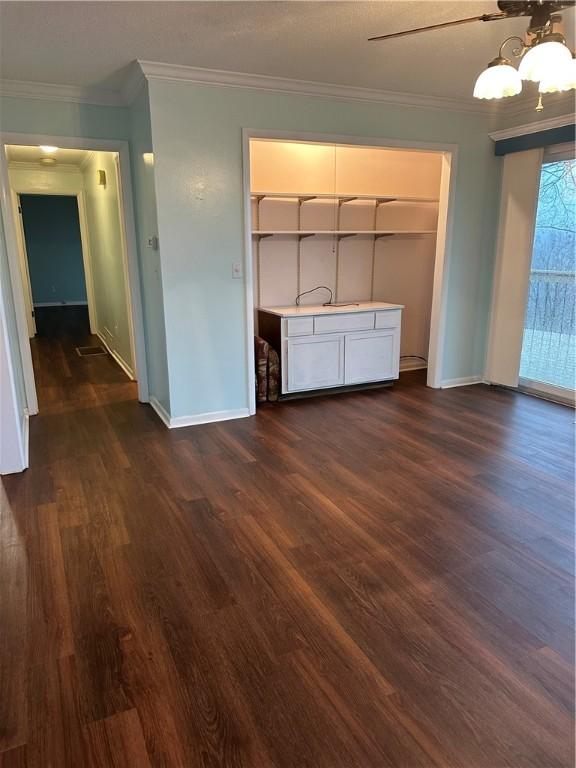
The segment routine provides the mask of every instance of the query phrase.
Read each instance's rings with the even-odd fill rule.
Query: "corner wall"
[[[156,206],[154,163],[147,84],[138,93],[131,106],[130,112],[131,124],[131,164],[138,244],[140,256],[140,274],[147,354],[148,375],[150,394],[169,415],[170,403],[166,346],[166,335],[160,251],[162,244],[158,244],[158,228]]]

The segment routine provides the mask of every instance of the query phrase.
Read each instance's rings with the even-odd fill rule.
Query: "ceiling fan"
[[[497,4],[499,11],[372,37],[368,41],[382,41],[478,21],[486,22],[509,18],[531,17],[525,38],[514,36],[506,38],[501,45],[499,53],[479,76],[474,89],[474,97],[481,99],[498,99],[516,95],[521,92],[523,79],[539,83],[539,100],[536,109],[542,110],[542,94],[576,89],[576,59],[566,44],[564,36],[554,29],[554,25],[560,22],[561,18],[555,14],[562,10],[576,5],[576,0],[498,0]],[[511,49],[511,55],[521,60],[518,70],[512,65],[511,59],[504,56],[504,47],[513,41],[520,44]]]

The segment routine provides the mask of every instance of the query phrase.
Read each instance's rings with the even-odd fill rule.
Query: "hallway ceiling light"
[[[522,80],[539,83],[539,98],[536,110],[542,110],[542,94],[576,89],[576,68],[572,53],[567,46],[563,35],[552,27],[561,21],[561,17],[552,14],[565,8],[575,7],[576,0],[498,0],[498,12],[454,20],[369,38],[370,41],[380,41],[432,30],[455,26],[477,21],[487,22],[518,17],[530,17],[526,40],[516,36],[509,37],[501,44],[499,54],[478,77],[472,95],[480,99],[501,99],[519,94],[522,90]],[[514,39],[521,44],[512,50],[513,56],[521,60],[517,71],[509,58],[504,57],[503,48]]]
[[[45,145],[41,145],[40,144],[39,149],[46,154],[53,154],[57,152],[59,148],[55,146]]]

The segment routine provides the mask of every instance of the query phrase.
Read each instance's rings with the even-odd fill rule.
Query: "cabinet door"
[[[347,334],[345,338],[345,384],[351,384],[399,378],[399,329],[388,329],[386,330],[352,334]]]
[[[316,336],[288,338],[287,343],[288,392],[338,386],[344,384],[344,336],[332,334]]]

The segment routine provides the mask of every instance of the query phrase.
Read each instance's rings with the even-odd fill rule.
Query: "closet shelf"
[[[265,198],[279,199],[286,198],[292,198],[297,199],[302,202],[306,202],[318,199],[323,199],[336,200],[342,203],[351,202],[357,200],[376,201],[377,204],[384,204],[390,202],[438,203],[440,199],[422,196],[396,196],[349,194],[344,194],[340,195],[321,193],[316,194],[263,192],[251,193],[251,198],[259,201]]]
[[[306,237],[317,235],[335,235],[339,237],[348,237],[358,235],[391,236],[396,235],[413,235],[436,234],[436,230],[253,230],[252,235],[262,237],[270,237],[276,235],[292,235]]]

